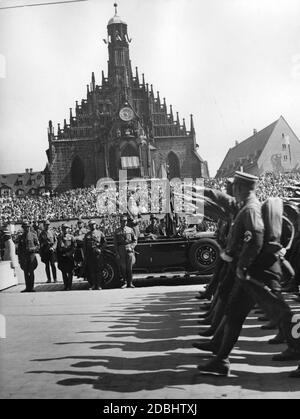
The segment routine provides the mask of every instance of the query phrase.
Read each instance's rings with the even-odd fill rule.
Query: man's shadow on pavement
[[[288,370],[282,371],[283,368],[293,370],[297,362],[275,363],[271,360],[272,355],[283,348],[278,350],[264,342],[258,342],[254,340],[271,332],[261,331],[259,323],[255,329],[245,328],[232,356],[232,368],[233,376],[226,378],[201,375],[196,367],[210,359],[210,354],[198,351],[192,348],[192,343],[200,339],[197,334],[201,328],[196,322],[199,304],[194,299],[194,292],[185,291],[176,293],[152,294],[137,304],[133,299],[112,309],[113,320],[106,333],[101,330],[78,331],[78,336],[89,334],[107,334],[103,340],[81,340],[77,342],[58,342],[57,345],[80,345],[99,352],[96,356],[87,355],[32,360],[39,363],[67,360],[71,369],[29,371],[28,374],[49,374],[68,377],[56,382],[63,386],[88,385],[102,392],[109,391],[123,393],[132,393],[144,390],[155,390],[173,386],[213,385],[218,386],[236,386],[250,390],[266,392],[283,392],[300,391],[300,380],[288,379]],[[102,324],[101,316],[92,316],[91,325]],[[116,356],[108,355],[108,349],[119,349],[120,355]],[[246,336],[251,337],[251,341],[242,340]],[[120,313],[119,318],[115,316],[116,309]],[[253,318],[247,324],[253,326]]]

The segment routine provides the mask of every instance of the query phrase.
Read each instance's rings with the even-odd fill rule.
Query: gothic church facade
[[[47,153],[48,162],[45,171],[46,187],[57,192],[94,185],[103,177],[118,180],[119,170],[126,170],[128,178],[140,177],[147,178],[197,178],[209,176],[207,162],[202,159],[197,151],[196,137],[192,114],[190,118],[190,126],[187,130],[185,119],[181,122],[178,113],[174,116],[172,106],[167,108],[166,99],[161,100],[158,91],[156,96],[152,86],[145,82],[144,74],[140,79],[137,66],[133,75],[129,53],[130,38],[128,34],[127,25],[117,14],[117,5],[115,5],[115,14],[107,26],[107,39],[104,40],[108,47],[109,60],[107,78],[102,70],[102,85],[96,84],[94,72],[87,88],[87,97],[80,102],[76,102],[75,115],[71,107],[69,121],[65,119],[62,127],[58,123],[58,129],[54,130],[53,121],[49,121],[48,135],[49,147]]]

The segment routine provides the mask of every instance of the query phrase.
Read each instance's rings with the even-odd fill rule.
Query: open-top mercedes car
[[[167,179],[140,179],[128,183],[104,181],[97,185],[100,192],[97,203],[98,213],[115,213],[124,195],[122,188],[126,186],[125,199],[129,216],[136,220],[144,221],[143,217],[147,217],[147,223],[153,217],[161,221],[164,217],[166,229],[163,235],[141,234],[138,240],[138,244],[135,249],[136,255],[136,263],[134,267],[134,273],[144,273],[148,274],[180,271],[189,273],[194,272],[204,275],[212,273],[218,261],[220,250],[215,233],[209,232],[197,232],[196,226],[202,221],[187,222],[186,213],[182,214],[186,222],[185,227],[180,234],[179,230],[183,227],[178,223],[180,211],[175,211],[175,195],[182,208],[183,197],[185,200],[185,208],[189,208],[189,211],[194,211],[194,202],[187,193],[186,187],[192,185],[179,184],[178,194],[176,187]],[[105,283],[107,287],[120,286],[120,270],[115,256],[112,238],[105,250],[105,265],[103,273]],[[200,201],[203,205],[196,212],[201,215],[200,220],[206,219],[203,212],[204,206],[204,201]],[[188,225],[194,225],[193,231],[188,229]],[[217,222],[216,217],[211,217],[212,221]],[[153,211],[153,207],[158,208],[159,212]],[[119,214],[123,212],[119,208]]]
[[[154,239],[143,237],[140,238],[136,247],[136,262],[134,269],[134,273],[151,273],[179,271],[188,272],[197,272],[201,275],[212,274],[219,258],[220,248],[216,240],[214,233],[206,232],[201,232],[193,237],[158,237]],[[106,287],[115,287],[120,285],[120,273],[114,252],[113,245],[110,243],[105,251],[105,265],[103,274]]]

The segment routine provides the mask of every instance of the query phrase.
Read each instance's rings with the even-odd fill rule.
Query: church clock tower
[[[127,28],[127,24],[117,15],[117,3],[114,4],[115,10],[115,15],[109,20],[107,28],[108,34],[107,40],[104,41],[108,44],[109,59],[108,66],[108,82],[111,89],[116,94],[116,100],[123,101],[127,100],[132,101],[132,71],[129,53],[129,45],[131,41],[128,35]]]

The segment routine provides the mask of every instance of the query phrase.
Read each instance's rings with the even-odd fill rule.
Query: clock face
[[[134,113],[132,109],[128,107],[125,107],[120,110],[119,115],[122,120],[127,122],[132,120],[134,117]]]

